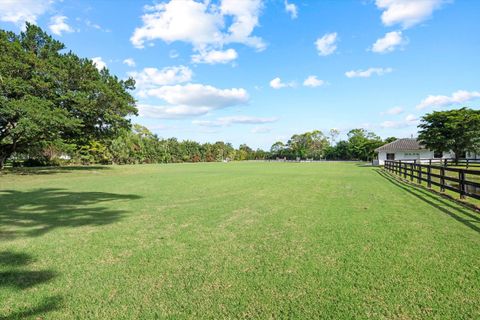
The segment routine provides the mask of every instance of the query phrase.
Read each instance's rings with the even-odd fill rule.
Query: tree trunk
[[[0,170],[3,170],[4,168],[7,157],[6,155],[2,154],[0,154]]]
[[[455,161],[455,165],[458,165],[461,153],[463,152],[459,150],[454,150],[454,155],[455,155],[454,159]]]
[[[6,161],[13,153],[14,151],[15,145],[10,145],[6,146],[2,147],[4,148],[0,148],[0,170],[4,169]]]

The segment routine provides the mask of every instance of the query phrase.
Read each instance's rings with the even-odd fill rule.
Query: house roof
[[[382,151],[400,151],[421,150],[426,149],[425,146],[421,145],[417,139],[409,138],[403,138],[384,145],[374,150],[377,152]]]

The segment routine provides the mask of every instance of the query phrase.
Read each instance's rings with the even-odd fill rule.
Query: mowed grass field
[[[203,164],[152,165],[78,168],[35,171],[28,175],[8,174],[0,175],[0,319],[30,318],[35,319],[217,319],[221,318],[376,319],[480,319],[480,215],[427,191],[399,183],[382,175],[380,169],[352,163],[207,163]]]

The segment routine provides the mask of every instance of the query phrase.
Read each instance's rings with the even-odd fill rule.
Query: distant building
[[[378,154],[378,165],[384,165],[384,160],[405,160],[428,159],[449,159],[454,157],[454,154],[451,152],[438,152],[427,149],[425,146],[421,145],[417,139],[411,138],[403,138],[384,145],[380,147],[375,150]]]

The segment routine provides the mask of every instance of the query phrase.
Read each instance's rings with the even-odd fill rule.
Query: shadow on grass
[[[140,199],[138,195],[128,195],[100,192],[73,192],[61,189],[45,188],[31,191],[0,190],[0,240],[8,240],[25,237],[33,237],[42,235],[57,228],[71,228],[85,226],[99,226],[109,224],[121,219],[126,212],[125,210],[115,210],[110,207],[112,201],[126,201]],[[52,281],[58,274],[53,270],[32,270],[31,262],[35,260],[29,254],[21,252],[3,251],[0,255],[0,290],[10,290],[21,292]],[[8,308],[0,303],[0,312],[11,312],[8,314],[0,314],[0,319],[19,319],[27,317],[40,317],[49,312],[60,308],[63,300],[62,296],[45,297],[40,302],[32,301],[16,301]],[[29,290],[29,295],[33,292]]]
[[[421,200],[465,225],[480,234],[480,216],[473,211],[458,204],[457,204],[450,200],[442,198],[441,196],[433,193],[420,187],[403,183],[393,177],[387,173],[380,169],[376,169],[377,173],[388,180],[388,181],[406,191],[417,198]]]
[[[52,297],[44,298],[39,305],[22,310],[13,312],[7,315],[0,315],[0,320],[9,320],[30,318],[34,317],[38,319],[45,319],[42,317],[36,317],[35,316],[43,315],[49,312],[59,309],[63,300],[63,298],[59,296],[54,296]]]
[[[94,226],[109,224],[118,220],[124,215],[125,211],[112,209],[107,205],[98,207],[98,203],[107,203],[117,200],[133,200],[141,198],[136,195],[127,195],[99,192],[72,192],[61,189],[46,188],[30,191],[0,190],[0,240],[10,239],[22,236],[39,236],[56,228],[69,227]]]
[[[359,167],[363,167],[374,168],[379,166],[376,166],[369,162],[367,163],[363,162],[361,163],[357,163],[356,166]]]
[[[9,251],[0,252],[0,267],[2,271],[0,273],[0,289],[7,287],[17,291],[24,290],[50,281],[57,276],[56,272],[49,270],[31,270],[27,269],[29,264],[34,260],[31,256],[24,253],[20,253]],[[14,311],[9,314],[1,314],[0,319],[19,319],[36,316],[47,313],[59,308],[62,300],[61,296],[55,296],[44,298],[39,305],[28,307],[23,310],[18,310]]]
[[[1,174],[8,175],[46,175],[51,174],[66,173],[80,171],[94,171],[107,170],[111,170],[111,168],[107,166],[102,166],[97,165],[93,166],[76,166],[42,167],[24,167],[6,168],[0,172],[0,176]]]

